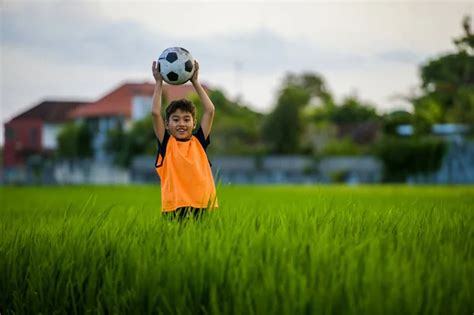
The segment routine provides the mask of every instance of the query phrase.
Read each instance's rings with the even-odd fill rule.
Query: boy
[[[204,108],[200,126],[194,134],[193,130],[196,126],[195,105],[186,99],[172,101],[166,109],[166,115],[164,120],[161,113],[162,91],[163,79],[159,71],[159,65],[155,60],[152,65],[152,70],[156,83],[152,103],[152,113],[154,129],[159,148],[155,165],[156,170],[161,180],[162,213],[173,217],[177,216],[182,217],[190,213],[198,217],[208,208],[217,208],[217,202],[215,185],[208,158],[205,150],[210,143],[209,138],[214,116],[215,108],[212,102],[198,80],[199,70],[199,64],[195,61],[195,72],[190,80],[200,99]]]

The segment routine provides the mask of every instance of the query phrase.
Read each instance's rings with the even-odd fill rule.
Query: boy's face
[[[195,127],[193,118],[191,113],[186,111],[182,111],[181,109],[177,109],[176,111],[172,113],[167,122],[167,128],[170,134],[176,138],[180,140],[186,140],[191,138],[193,129]]]

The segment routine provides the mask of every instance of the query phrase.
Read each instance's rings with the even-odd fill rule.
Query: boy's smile
[[[191,138],[194,127],[194,121],[191,113],[177,109],[170,117],[167,123],[167,127],[170,134],[179,140],[187,140]]]

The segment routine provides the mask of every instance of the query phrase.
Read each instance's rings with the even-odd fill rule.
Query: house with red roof
[[[151,111],[151,105],[155,84],[149,83],[126,83],[113,90],[95,102],[74,109],[70,114],[75,120],[85,120],[94,136],[92,143],[94,152],[94,158],[99,161],[106,161],[110,159],[106,153],[104,146],[106,141],[108,131],[120,125],[126,130],[130,128],[134,121],[140,120],[150,115]],[[163,98],[166,100],[172,100],[186,97],[195,90],[192,85],[163,85]]]
[[[3,182],[10,183],[23,183],[31,181],[33,164],[37,164],[39,160],[51,158],[57,146],[57,135],[65,123],[71,120],[69,113],[79,107],[88,104],[80,101],[44,101],[39,104],[13,118],[4,124],[3,170],[2,175]]]
[[[4,167],[11,167],[24,165],[28,157],[34,154],[50,155],[57,147],[56,136],[61,126],[72,118],[68,115],[72,111],[88,103],[77,101],[44,101],[39,104],[15,117],[4,124],[4,146],[3,157]]]
[[[3,158],[4,178],[7,183],[9,178],[18,178],[18,172],[23,173],[29,158],[36,157],[47,158],[51,157],[57,147],[57,137],[64,124],[71,121],[85,121],[93,133],[94,160],[105,161],[109,160],[106,155],[104,147],[108,130],[115,127],[119,124],[126,130],[130,128],[134,121],[142,119],[149,115],[151,111],[151,102],[154,90],[154,83],[144,83],[124,83],[106,94],[94,102],[70,101],[58,101],[46,100],[11,119],[4,124],[4,143]],[[186,97],[195,90],[191,85],[163,85],[163,98],[167,101]]]

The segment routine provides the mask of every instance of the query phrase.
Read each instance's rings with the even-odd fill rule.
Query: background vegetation
[[[469,16],[462,21],[462,34],[453,40],[454,51],[435,56],[420,65],[420,86],[417,91],[402,97],[412,105],[412,111],[395,111],[382,114],[377,112],[375,104],[368,103],[355,94],[346,96],[341,102],[336,102],[322,75],[317,73],[288,73],[278,88],[275,107],[267,114],[257,113],[241,102],[231,100],[220,90],[211,91],[210,96],[216,106],[217,112],[212,134],[211,154],[220,155],[304,154],[315,156],[372,154],[381,159],[387,170],[385,180],[403,181],[407,175],[417,173],[436,170],[446,150],[442,139],[433,139],[431,132],[432,124],[447,123],[461,123],[471,127],[471,138],[474,131],[474,36]],[[110,132],[106,146],[118,165],[128,167],[135,156],[144,154],[155,155],[158,149],[150,117],[138,122],[129,130],[117,129]],[[89,156],[90,143],[79,140],[79,127],[68,126],[59,137],[59,157],[69,158],[73,152],[78,156]],[[401,125],[410,125],[415,132],[411,135],[401,136],[396,129]],[[420,161],[428,156],[427,167],[420,163],[409,165],[412,160]],[[198,118],[202,107],[195,94],[192,99],[198,108]],[[388,156],[398,150],[405,153],[396,159]],[[392,176],[396,168],[401,168],[400,176]],[[63,139],[74,139],[69,144]]]

